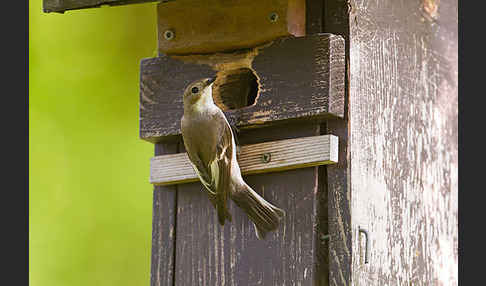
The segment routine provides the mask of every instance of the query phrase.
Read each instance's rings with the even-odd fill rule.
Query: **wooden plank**
[[[305,0],[277,0],[256,2],[252,0],[226,1],[216,0],[197,1],[191,0],[178,0],[167,3],[159,3],[158,8],[158,45],[159,53],[171,55],[176,54],[180,55],[187,54],[203,54],[249,48],[286,36],[305,36]]]
[[[72,10],[92,8],[99,7],[106,5],[112,6],[134,4],[139,3],[154,2],[158,2],[161,0],[43,0],[43,10],[45,13],[54,12],[64,13],[65,11]]]
[[[140,111],[140,137],[151,142],[177,140],[180,136],[180,119],[183,114],[182,93],[185,87],[194,80],[229,72],[233,69],[245,67],[251,69],[257,77],[259,93],[255,104],[243,108],[226,110],[224,111],[229,121],[242,129],[261,127],[269,124],[284,123],[289,120],[302,119],[313,120],[317,122],[330,118],[342,116],[344,111],[344,43],[341,37],[330,34],[320,34],[297,38],[284,38],[263,49],[256,49],[246,54],[236,54],[241,58],[236,62],[226,54],[215,54],[203,59],[195,57],[180,57],[176,59],[165,56],[143,60],[141,66]]]
[[[305,29],[307,35],[322,33],[322,25],[324,14],[324,0],[306,0],[306,11],[305,9],[306,17],[305,15],[306,21],[306,25]]]
[[[326,190],[321,198],[322,202],[327,206],[327,221],[320,220],[321,228],[329,237],[321,248],[326,264],[321,267],[327,267],[325,280],[327,284],[322,285],[352,285],[352,261],[354,250],[352,246],[353,233],[351,226],[351,199],[349,154],[350,150],[349,135],[349,86],[348,82],[349,72],[349,1],[333,0],[322,1],[318,0],[313,4],[319,13],[313,12],[315,25],[309,27],[308,33],[320,31],[340,35],[345,39],[345,60],[346,64],[344,106],[343,115],[341,119],[328,120],[321,125],[321,132],[325,134],[330,133],[335,134],[340,138],[339,147],[339,160],[338,164],[321,167],[321,185]]]
[[[318,184],[316,200],[317,209],[316,210],[316,238],[315,242],[316,248],[315,281],[314,286],[329,286],[330,271],[331,267],[329,261],[329,249],[331,233],[329,227],[329,214],[333,215],[329,206],[329,194],[328,175],[327,170],[329,166],[325,165],[318,166]],[[306,0],[306,35],[322,33],[322,27],[324,15],[324,0]],[[322,122],[319,128],[321,134],[326,134],[327,128],[326,122]],[[346,110],[346,106],[343,98],[343,110]],[[342,148],[338,148],[338,154],[342,152]],[[343,157],[340,159],[345,161],[348,159]],[[333,273],[333,276],[337,274]]]
[[[323,285],[319,279],[322,274],[316,272],[318,243],[316,235],[321,232],[317,227],[317,213],[321,206],[318,200],[321,190],[318,185],[318,166],[275,173],[253,175],[243,177],[253,189],[270,202],[284,209],[286,214],[278,230],[269,234],[265,240],[257,240],[253,226],[245,214],[233,203],[229,203],[229,210],[233,217],[232,222],[228,222],[223,226],[219,225],[214,209],[201,189],[202,185],[198,182],[179,185],[178,204],[176,277],[175,285]],[[248,144],[274,140],[319,135],[319,126],[310,124],[294,124],[283,126],[242,131],[240,138],[242,144]]]
[[[319,239],[316,239],[316,262],[315,269],[316,273],[315,286],[328,286],[330,273],[329,254],[330,235],[329,226],[329,219],[328,215],[329,211],[329,202],[327,169],[328,165],[322,165],[318,167],[318,186],[316,200],[317,209],[316,210],[316,237]],[[320,127],[320,132],[323,133],[322,124]]]
[[[177,186],[154,186],[153,207],[152,233],[151,266],[151,286],[160,286],[173,285],[174,274],[175,250],[176,217],[177,195]],[[174,153],[178,151],[178,143],[170,144],[155,144],[155,155],[160,155]]]
[[[351,285],[352,266],[351,268],[353,251],[352,246],[352,233],[351,222],[352,218],[351,214],[351,197],[349,161],[348,155],[349,147],[347,120],[329,120],[326,124],[326,129],[322,128],[323,132],[334,132],[343,138],[339,143],[339,155],[340,160],[337,164],[326,166],[326,172],[328,217],[328,224],[327,228],[330,236],[329,241],[329,285]]]
[[[353,285],[458,285],[458,279],[458,55],[458,0],[396,1],[378,1],[352,0],[351,7],[354,12],[350,21],[350,122],[352,210],[353,247],[356,251],[353,256]],[[363,263],[365,242],[357,233],[358,226],[366,228],[371,236],[371,252],[369,264]]]
[[[282,140],[242,146],[238,161],[243,175],[273,172],[337,163],[338,159],[338,137],[331,135],[316,136]],[[151,159],[151,168],[150,183],[157,185],[168,185],[192,182],[198,180],[197,176],[192,167],[186,153],[173,154],[161,156],[157,156]],[[269,154],[269,162],[263,161],[263,154]]]
[[[343,139],[339,143],[339,160],[338,164],[319,167],[319,187],[324,189],[319,198],[320,205],[325,206],[320,208],[317,223],[321,232],[320,236],[329,235],[329,239],[323,239],[319,245],[317,270],[321,275],[319,285],[351,285],[352,270],[351,266],[352,254],[351,208],[350,169],[348,162],[350,144],[348,140],[349,127],[348,114],[349,99],[348,84],[348,71],[345,73],[345,95],[343,99],[343,117],[339,119],[329,119],[321,125],[321,134],[332,133]],[[348,17],[350,8],[348,2],[336,0],[318,1],[307,1],[307,20],[306,31],[307,35],[323,32],[337,34],[343,36],[346,42],[346,70],[349,65],[349,32]]]

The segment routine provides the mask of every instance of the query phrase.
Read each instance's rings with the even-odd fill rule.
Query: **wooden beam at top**
[[[284,36],[305,36],[305,0],[280,0],[264,1],[244,0],[232,1],[210,0],[201,1],[187,0],[178,0],[167,3],[159,3],[158,8],[158,46],[160,54],[175,55],[202,54],[236,50],[246,48],[251,48]]]
[[[242,146],[238,160],[243,175],[282,171],[287,170],[321,165],[338,163],[338,137],[331,135],[315,136],[282,140]],[[151,160],[151,168],[150,183],[157,185],[169,185],[192,182],[198,180],[197,176],[192,167],[186,153],[178,153],[153,157]]]
[[[161,2],[174,1],[172,0],[112,0],[43,0],[43,11],[46,13],[54,12],[63,13],[66,11],[71,10],[94,8],[106,5],[112,6],[133,4],[151,2]]]

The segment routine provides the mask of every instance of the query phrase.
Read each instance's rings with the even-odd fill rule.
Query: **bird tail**
[[[268,202],[259,195],[250,187],[246,183],[232,193],[232,199],[238,207],[245,211],[249,218],[254,223],[256,234],[259,239],[264,239],[267,232],[272,231],[277,229],[280,221],[285,214],[283,210],[274,206]]]

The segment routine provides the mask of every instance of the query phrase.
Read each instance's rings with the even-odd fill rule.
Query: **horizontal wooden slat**
[[[158,8],[158,46],[160,54],[170,55],[175,54],[202,54],[219,52],[253,47],[273,40],[279,37],[294,35],[299,36],[305,35],[305,0],[288,0],[266,1],[243,0],[235,1],[207,0],[203,1],[185,0],[177,0],[169,3],[159,3]],[[172,31],[175,36],[168,39],[165,31]],[[183,19],[190,19],[190,21],[182,20]]]
[[[92,8],[99,7],[105,5],[113,6],[122,5],[141,3],[150,2],[160,2],[160,0],[66,0],[62,1],[56,0],[43,0],[43,11],[46,13],[53,12],[64,13],[65,11],[72,10]],[[166,2],[165,0],[161,2]]]
[[[238,160],[243,175],[280,171],[329,164],[333,164],[338,162],[338,137],[331,135],[316,136],[283,140],[242,146]],[[150,183],[157,185],[168,185],[192,182],[198,180],[197,176],[192,167],[186,153],[173,154],[153,157],[151,160],[151,168]],[[270,158],[269,162],[264,162],[263,158],[263,154],[270,154]]]
[[[345,64],[344,40],[341,36],[329,34],[319,34],[302,37],[283,38],[275,41],[269,46],[246,53],[223,53],[200,56],[181,56],[175,57],[163,56],[143,60],[141,64],[140,103],[140,137],[151,142],[177,141],[180,137],[180,120],[183,114],[182,92],[192,81],[206,77],[219,76],[214,85],[219,85],[219,90],[229,90],[230,95],[243,88],[243,84],[226,88],[229,82],[219,84],[220,79],[243,68],[251,69],[258,82],[258,95],[254,104],[243,108],[229,109],[222,108],[229,122],[242,130],[278,124],[287,123],[292,120],[310,120],[321,121],[331,118],[344,117],[344,86]]]

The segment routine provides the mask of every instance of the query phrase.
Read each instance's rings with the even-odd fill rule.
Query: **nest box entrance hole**
[[[237,109],[254,105],[257,101],[259,93],[259,84],[258,79],[255,73],[252,69],[246,67],[228,70],[220,70],[217,74],[217,78],[213,85],[213,97],[215,104],[223,110]]]

